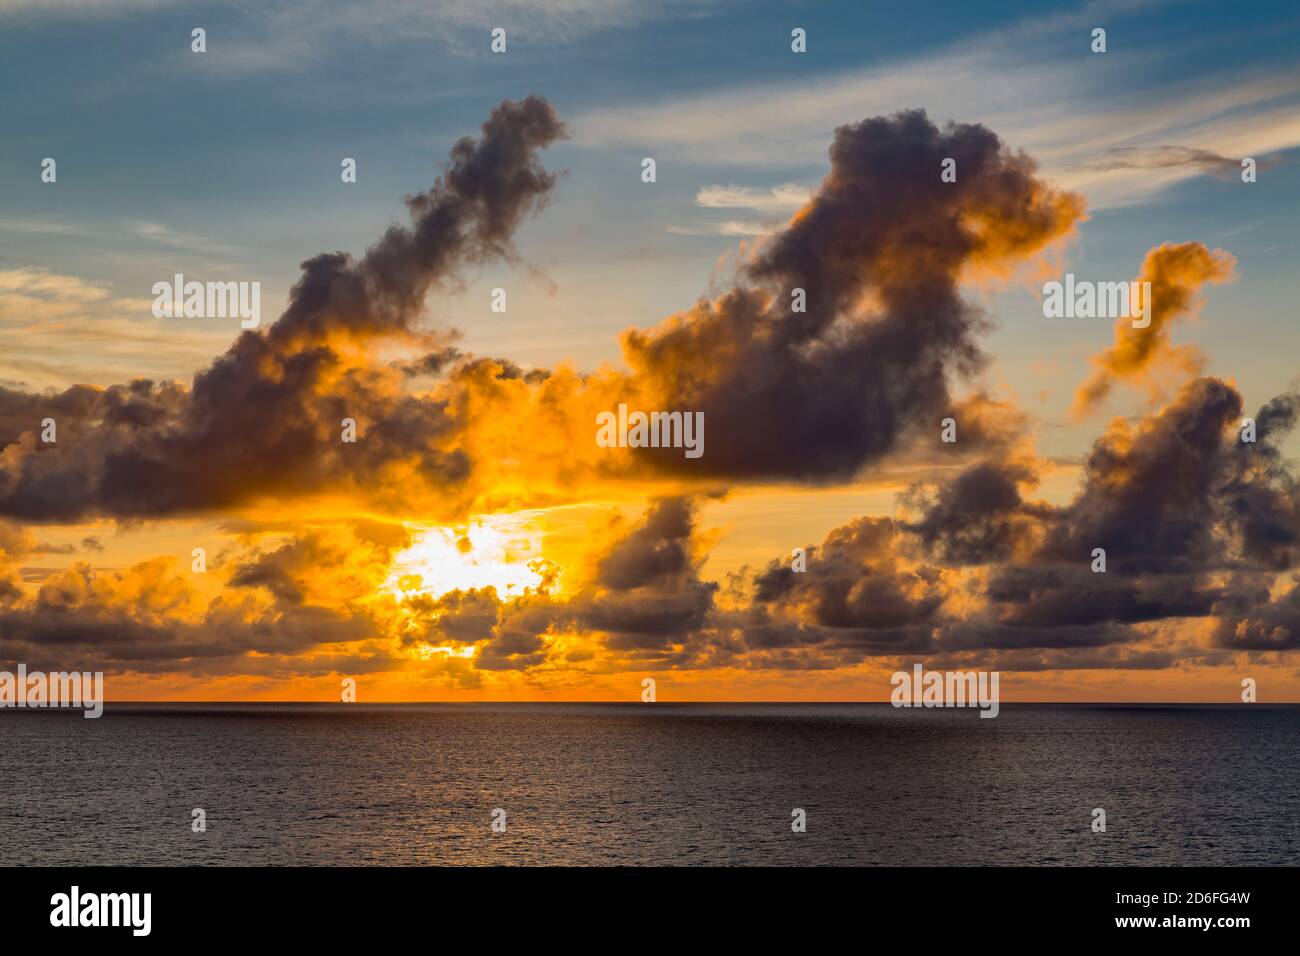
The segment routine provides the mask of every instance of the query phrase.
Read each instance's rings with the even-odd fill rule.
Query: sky
[[[1294,213],[1300,200],[1300,13],[1286,3],[777,3],[515,0],[503,3],[0,2],[0,329],[0,665],[106,671],[109,698],[337,700],[346,677],[364,700],[639,700],[650,677],[660,700],[887,700],[897,668],[998,669],[1005,700],[1240,700],[1242,678],[1256,679],[1261,700],[1300,701],[1297,455]],[[1086,282],[1150,281],[1152,323],[1044,316],[1043,284],[1069,273]],[[154,284],[186,279],[260,283],[260,326],[245,331],[238,316],[156,317]],[[597,416],[619,407],[703,415],[705,451],[600,446]]]

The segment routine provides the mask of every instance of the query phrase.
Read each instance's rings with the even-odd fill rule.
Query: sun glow
[[[441,657],[468,659],[474,657],[477,648],[471,644],[459,646],[444,645],[438,646],[425,645],[416,649],[415,656],[423,661]]]
[[[404,598],[419,594],[435,598],[452,591],[494,587],[500,598],[513,597],[542,584],[543,578],[533,565],[541,556],[541,533],[524,519],[499,515],[480,519],[465,528],[434,527],[417,531],[414,543],[396,556],[385,588]]]

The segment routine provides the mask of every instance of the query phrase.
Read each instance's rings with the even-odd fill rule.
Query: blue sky
[[[1202,324],[1180,330],[1211,355],[1210,373],[1235,376],[1252,403],[1278,393],[1295,374],[1293,215],[1300,187],[1294,149],[1300,142],[1300,14],[1290,4],[921,2],[908,4],[626,3],[615,0],[559,0],[555,2],[342,4],[0,3],[0,81],[8,92],[0,164],[0,267],[35,268],[92,285],[104,295],[82,299],[89,313],[141,328],[140,350],[100,365],[101,385],[137,361],[143,374],[186,376],[234,334],[235,328],[184,329],[173,348],[148,350],[147,289],[172,271],[262,280],[267,312],[277,312],[301,260],[323,249],[359,252],[402,212],[400,196],[427,188],[453,140],[475,130],[495,102],[536,92],[554,101],[574,136],[548,153],[549,166],[568,170],[550,209],[523,228],[518,244],[527,268],[487,270],[430,307],[431,319],[464,328],[468,347],[543,366],[569,358],[583,368],[618,359],[617,332],[687,308],[734,259],[738,243],[793,211],[701,205],[701,189],[735,185],[762,195],[786,183],[813,188],[826,170],[825,149],[835,125],[902,108],[925,107],[936,119],[983,122],[1039,159],[1052,177],[1086,194],[1091,212],[1064,264],[1081,276],[1132,277],[1148,247],[1196,238],[1238,256],[1238,282],[1211,290]],[[1062,327],[1045,321],[1027,284],[1015,283],[984,300],[1000,324],[985,344],[996,359],[987,381],[1014,389],[1049,424],[1061,422],[1084,359],[1110,340],[1108,323]],[[1173,146],[1276,161],[1250,186],[1187,166],[1097,172],[1097,166],[1130,151]],[[24,378],[44,386],[86,373],[85,365],[51,360],[44,379],[31,355]],[[1042,434],[1045,452],[1078,453],[1085,436]],[[508,317],[487,311],[488,291],[499,284],[511,291]],[[44,156],[59,160],[57,189],[38,182]],[[795,25],[808,30],[808,54],[791,54],[788,34]],[[208,53],[191,54],[188,33],[197,25],[208,30]],[[340,184],[339,160],[358,159],[359,183]],[[508,53],[488,52],[492,26],[507,28]],[[641,157],[657,158],[658,183],[639,182]],[[1108,29],[1106,55],[1088,50],[1093,26]],[[5,366],[0,378],[23,378],[23,369]]]

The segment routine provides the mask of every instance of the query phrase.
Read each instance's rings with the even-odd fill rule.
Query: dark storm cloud
[[[639,522],[610,545],[598,563],[595,581],[571,602],[575,622],[579,627],[604,633],[606,646],[617,651],[635,652],[644,657],[672,654],[677,645],[687,643],[712,619],[717,584],[700,580],[695,538],[697,503],[692,497],[673,497],[654,502]]]
[[[1235,650],[1260,651],[1283,651],[1300,649],[1300,587],[1293,587],[1275,598],[1271,595],[1273,578],[1243,575],[1233,581],[1232,587],[1215,609],[1218,619],[1213,637],[1216,645]]]
[[[461,354],[448,338],[413,331],[428,292],[453,280],[463,266],[492,258],[514,259],[509,237],[523,217],[543,204],[556,179],[537,163],[536,153],[565,132],[550,105],[536,97],[496,108],[478,140],[460,140],[440,181],[427,192],[407,199],[412,225],[391,227],[360,260],[330,252],[306,261],[285,313],[264,332],[246,332],[186,390],[142,381],[100,390],[79,387],[49,398],[0,389],[0,424],[15,440],[0,463],[0,513],[49,522],[90,516],[155,517],[243,506],[259,500],[326,494],[363,497],[375,510],[394,510],[436,497],[450,513],[478,493],[472,451],[476,409],[500,410],[476,393],[510,381],[538,390],[535,406],[551,421],[563,420],[572,392],[568,377],[547,392],[551,372]],[[1014,264],[1069,231],[1082,212],[1079,199],[1047,188],[1026,155],[1009,152],[987,128],[969,125],[936,126],[919,110],[839,128],[831,149],[831,172],[812,201],[745,271],[734,291],[652,331],[628,333],[629,389],[669,407],[705,412],[708,438],[704,459],[644,448],[630,458],[642,466],[741,479],[794,478],[820,482],[847,476],[960,406],[949,394],[949,380],[978,368],[983,359],[973,341],[984,320],[957,293],[963,272]],[[357,353],[382,337],[428,347],[420,360],[384,364]],[[406,393],[405,376],[445,374],[456,369],[439,398]],[[29,438],[45,411],[60,421],[61,441],[47,446]],[[963,451],[993,440],[975,414],[963,422]],[[355,419],[362,440],[350,446],[339,440],[342,419]],[[941,182],[941,162],[956,160],[960,185]],[[790,292],[806,291],[807,312],[791,311]],[[531,403],[521,397],[505,413]]]
[[[689,639],[690,635],[704,626],[713,607],[715,584],[697,581],[688,581],[591,596],[577,602],[575,619],[582,627],[608,635],[607,645],[617,649],[664,649]]]
[[[379,626],[365,615],[304,603],[299,599],[259,606],[225,599],[212,602],[198,618],[182,617],[189,588],[167,559],[155,559],[121,572],[95,573],[83,562],[49,576],[31,600],[0,609],[0,653],[28,661],[75,658],[84,662],[140,670],[170,670],[194,659],[243,657],[248,654],[300,654],[320,645],[356,641],[375,636]]]
[[[930,552],[962,565],[1008,558],[1008,541],[1042,541],[1020,558],[1036,567],[1021,570],[1011,567],[992,578],[991,596],[1017,579],[1016,574],[1037,575],[1051,590],[1050,568],[1088,569],[1094,548],[1105,549],[1108,571],[1122,576],[1169,575],[1184,579],[1212,570],[1248,567],[1282,570],[1293,566],[1300,527],[1295,482],[1277,446],[1300,415],[1300,397],[1290,393],[1272,399],[1255,416],[1257,441],[1242,442],[1242,399],[1234,386],[1209,377],[1190,380],[1165,407],[1131,424],[1119,419],[1095,444],[1084,462],[1082,491],[1062,509],[1025,501],[1022,491],[1038,482],[1032,463],[1017,458],[985,462],[967,468],[940,488],[920,520],[908,525]],[[1090,588],[1074,581],[1064,589],[1085,592]]]
[[[95,513],[129,517],[158,516],[244,505],[261,497],[368,488],[383,504],[385,469],[399,463],[429,487],[454,486],[466,479],[472,464],[449,440],[459,426],[441,402],[421,400],[402,393],[398,372],[356,358],[354,346],[382,337],[419,339],[411,328],[429,291],[468,264],[514,255],[509,238],[523,217],[543,204],[556,179],[539,165],[535,154],[565,133],[550,103],[532,96],[521,102],[504,101],[484,124],[481,138],[458,141],[440,180],[428,191],[406,199],[412,225],[391,227],[358,261],[343,253],[325,253],[306,261],[283,315],[265,332],[247,331],[185,390],[141,381],[100,391],[80,386],[46,398],[0,388],[0,435],[9,445],[0,461],[0,513],[39,521],[72,520]],[[59,442],[42,445],[31,438],[45,416],[58,421]],[[341,420],[353,417],[366,439],[351,446],[340,442]]]
[[[692,561],[690,550],[693,519],[693,503],[688,498],[671,498],[657,503],[651,508],[643,524],[617,543],[600,561],[597,576],[600,583],[616,590],[625,590],[638,587],[666,577],[680,576],[689,571]]]
[[[1007,567],[998,569],[985,591],[999,624],[1030,629],[1050,629],[1107,623],[1133,623],[1177,617],[1202,616],[1209,613],[1217,596],[1217,590],[1200,585],[1194,577],[1184,575],[1131,578],[1109,573],[1093,573],[1087,561],[1078,564],[1044,567]]]
[[[943,659],[931,661],[929,667],[936,669],[967,669],[973,666],[989,666],[1001,671],[1030,672],[1053,670],[1159,670],[1186,663],[1190,656],[1186,647],[1177,653],[1160,650],[1140,650],[1125,646],[1120,640],[1110,640],[1100,646],[1093,644],[1079,644],[1046,649],[1025,649],[1013,648],[989,652],[982,649],[953,661]],[[1121,636],[1123,640],[1133,639],[1136,635],[1126,633]]]
[[[1079,198],[1048,189],[1029,157],[1009,151],[992,132],[979,125],[935,126],[921,110],[838,128],[830,151],[831,171],[812,200],[746,269],[740,285],[715,301],[703,303],[657,330],[628,332],[624,344],[629,363],[667,408],[703,410],[708,431],[707,454],[692,462],[667,453],[644,452],[663,468],[737,478],[843,479],[894,448],[902,436],[923,423],[932,428],[953,409],[949,381],[980,367],[983,358],[973,339],[986,320],[959,297],[958,284],[963,271],[1025,259],[1068,231],[1083,212]],[[956,159],[959,183],[944,183],[939,173],[946,158]],[[792,292],[806,292],[807,312],[792,311]]]
[[[494,588],[488,587],[483,589],[453,590],[434,599],[424,595],[415,595],[406,600],[406,608],[434,621],[428,633],[413,636],[427,643],[438,645],[448,642],[471,643],[482,640],[494,630],[499,621],[502,605]]]
[[[831,532],[821,545],[808,551],[808,571],[796,572],[784,561],[774,562],[754,580],[752,612],[739,628],[747,651],[791,665],[773,651],[813,646],[842,664],[869,655],[901,653],[890,641],[900,641],[927,653],[1038,650],[1041,668],[1056,660],[1061,667],[1171,666],[1178,658],[1165,652],[1133,656],[1115,649],[1143,640],[1143,624],[1214,617],[1213,642],[1233,650],[1279,650],[1300,646],[1300,589],[1285,587],[1272,599],[1278,572],[1293,567],[1300,530],[1296,485],[1276,445],[1300,416],[1300,397],[1290,393],[1271,400],[1256,414],[1257,442],[1241,442],[1242,400],[1235,388],[1215,378],[1199,378],[1188,382],[1168,405],[1133,423],[1117,420],[1085,459],[1082,491],[1062,509],[1028,500],[1025,493],[1038,482],[1034,463],[1021,455],[971,465],[927,494],[916,489],[906,498],[923,509],[919,520],[860,519]],[[976,576],[954,577],[924,563],[933,558],[954,569],[983,568]],[[1093,548],[1106,549],[1106,572],[1092,571]]]
[[[889,518],[862,518],[832,531],[820,546],[807,551],[807,571],[795,572],[788,561],[772,562],[757,578],[754,598],[768,612],[785,609],[801,625],[852,631],[887,631],[929,624],[934,619],[944,597],[937,569],[906,560],[901,552],[906,546],[901,528]],[[808,639],[805,633],[796,639]]]
[[[1300,395],[1292,393],[1276,397],[1259,410],[1256,415],[1256,443],[1236,442],[1231,447],[1232,466],[1220,494],[1226,522],[1238,530],[1242,557],[1248,562],[1279,571],[1294,567],[1300,554],[1300,490],[1276,444],[1295,427],[1300,409]]]
[[[1029,547],[1043,521],[1052,517],[1055,511],[1048,504],[1025,501],[1021,487],[1038,482],[1031,462],[1015,459],[1005,461],[984,461],[964,470],[956,478],[940,487],[934,500],[928,503],[924,517],[919,522],[903,525],[907,530],[917,535],[927,549],[945,562],[961,565],[981,564],[1005,560]]]
[[[1214,378],[1198,378],[1185,385],[1169,405],[1131,427],[1120,422],[1097,441],[1086,461],[1084,489],[1049,535],[1041,555],[1063,561],[1086,561],[1094,548],[1105,548],[1109,567],[1122,573],[1179,573],[1221,566],[1268,551],[1265,539],[1271,536],[1276,546],[1295,538],[1295,510],[1279,502],[1276,494],[1290,492],[1272,443],[1295,419],[1290,400],[1270,404],[1262,414],[1269,427],[1261,442],[1242,443],[1239,429],[1243,415],[1242,398],[1234,387]],[[1245,554],[1239,554],[1244,535]]]
[[[440,646],[477,644],[474,666],[482,670],[522,670],[541,664],[546,658],[543,635],[554,628],[563,629],[572,626],[573,613],[566,603],[544,592],[530,592],[514,598],[502,598],[493,587],[452,591],[435,598],[419,595],[408,598],[404,606],[426,623],[424,631],[408,634],[406,642]]]
[[[38,395],[0,385],[0,445],[8,446],[18,441],[23,432],[39,431],[41,419],[48,417],[66,421],[77,421],[88,417],[100,406],[102,395],[100,390],[87,386],[74,386],[54,395]]]

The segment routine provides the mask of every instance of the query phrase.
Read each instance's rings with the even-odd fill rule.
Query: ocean
[[[79,712],[0,710],[0,863],[9,864],[369,865],[1293,865],[1300,861],[1300,705],[1099,705],[1004,704],[997,719],[979,719],[977,710],[895,709],[886,704],[350,704],[109,704],[101,720],[85,720]],[[1094,832],[1095,808],[1105,810],[1105,832]],[[796,810],[804,810],[805,833],[791,830]],[[203,810],[204,832],[194,832],[195,809]]]

